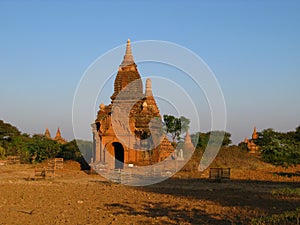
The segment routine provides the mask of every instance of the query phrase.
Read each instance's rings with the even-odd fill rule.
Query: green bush
[[[0,146],[0,159],[3,159],[5,156],[6,152],[4,148]]]
[[[294,188],[296,189],[288,188],[281,188],[279,189],[275,189],[271,191],[272,196],[273,195],[284,196],[300,196],[300,188]]]
[[[300,126],[296,128],[296,131],[290,131],[286,133],[281,132],[277,132],[270,128],[266,129],[261,132],[258,132],[258,139],[255,140],[255,144],[261,147],[262,158],[264,161],[272,164],[278,166],[282,166],[286,167],[293,166],[300,164],[300,143],[299,139],[300,135]]]
[[[250,224],[253,225],[276,225],[280,224],[289,225],[299,225],[300,217],[300,208],[298,208],[294,211],[288,211],[280,214],[276,214],[269,216],[263,217],[256,219],[252,219]]]

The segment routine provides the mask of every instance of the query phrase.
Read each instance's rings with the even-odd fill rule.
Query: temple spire
[[[193,146],[189,132],[188,130],[186,133],[185,142],[184,140],[185,144],[192,144]]]
[[[257,135],[256,127],[254,127],[254,130],[252,135],[252,139],[254,139],[254,140],[258,138],[258,133]]]
[[[54,139],[61,138],[61,133],[59,127],[56,133],[56,135]]]
[[[121,67],[129,65],[134,64],[134,61],[131,49],[130,39],[128,39],[127,42],[126,50],[123,61],[122,62]]]
[[[56,133],[56,136],[52,139],[54,140],[61,144],[64,144],[68,142],[66,140],[62,138],[61,133],[59,127]]]
[[[146,81],[146,88],[145,95],[148,96],[153,96],[152,91],[152,83],[150,78],[149,77]]]
[[[187,155],[188,154],[192,154],[192,152],[193,152],[195,148],[193,144],[190,136],[189,131],[187,131],[186,134],[184,142],[184,144],[183,148]]]
[[[49,130],[47,127],[44,135],[44,136],[49,139],[51,139],[51,135]]]

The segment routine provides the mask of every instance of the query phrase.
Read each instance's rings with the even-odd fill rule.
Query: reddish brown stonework
[[[127,164],[142,165],[149,165],[163,160],[171,155],[174,149],[168,139],[163,135],[162,128],[162,119],[155,100],[152,94],[151,80],[147,78],[145,93],[143,91],[143,84],[139,73],[131,52],[130,40],[128,40],[124,58],[119,68],[114,84],[114,92],[111,97],[111,104],[107,105],[101,104],[95,121],[92,125],[94,141],[93,157],[91,162],[96,163],[104,163],[108,164],[113,168],[123,168],[123,163]]]
[[[61,144],[64,144],[68,142],[63,138],[62,139],[61,133],[59,127],[56,133],[56,136],[53,138],[51,138],[50,132],[48,128],[47,127],[44,135],[44,136],[49,139],[56,141]]]
[[[249,140],[248,138],[245,138],[244,143],[248,144],[247,145],[247,147],[250,153],[257,153],[259,150],[259,146],[256,145],[254,141],[255,140],[258,138],[258,133],[257,135],[256,127],[254,127],[254,130],[252,134],[252,139]]]
[[[62,138],[61,133],[59,127],[56,134],[56,136],[52,139],[54,140],[61,144],[65,144],[67,141],[66,140]]]
[[[44,135],[44,136],[49,139],[51,139],[51,135],[49,130],[47,127]]]

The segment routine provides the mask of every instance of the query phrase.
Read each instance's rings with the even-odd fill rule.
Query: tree
[[[19,136],[21,133],[18,129],[10,124],[6,123],[2,120],[0,120],[0,140],[3,139],[9,139],[15,136]]]
[[[61,150],[61,145],[57,142],[53,140],[45,138],[43,135],[34,135],[31,139],[27,144],[27,149],[29,152],[31,156],[35,156],[35,160],[38,161],[42,161],[50,158],[54,158]]]
[[[7,149],[7,155],[17,155],[21,157],[22,162],[29,162],[30,160],[31,155],[29,151],[28,150],[27,145],[31,140],[31,138],[23,135],[18,135],[20,136],[14,136],[10,142],[10,143]]]
[[[79,149],[77,141],[75,139],[61,146],[61,150],[58,154],[59,157],[63,157],[66,160],[76,160],[82,156],[80,149]]]
[[[20,136],[21,132],[15,127],[10,124],[3,122],[5,121],[0,120],[0,146],[1,146],[6,150],[6,154],[9,153],[10,150],[12,150],[12,144],[13,138]]]
[[[296,129],[295,134],[294,136],[296,141],[300,142],[300,127],[299,125]]]
[[[200,148],[204,149],[205,148],[207,144],[209,139],[209,135],[207,135],[207,133],[198,132],[196,133],[191,135],[192,142],[196,148]]]
[[[163,116],[164,122],[164,128],[166,133],[171,137],[172,143],[174,145],[176,145],[176,142],[180,141],[182,137],[180,136],[187,132],[187,131],[189,128],[189,126],[190,120],[182,116],[179,118],[177,118],[172,115],[165,115]]]
[[[213,131],[206,133],[208,134],[210,139],[210,143],[213,145],[219,145],[221,143],[222,146],[227,146],[232,143],[231,138],[231,134],[227,132],[223,131]]]
[[[211,145],[217,145],[221,143],[222,146],[227,146],[232,143],[231,138],[231,134],[227,132],[223,131],[210,131],[212,132],[203,133],[199,132],[191,136],[192,140],[196,140],[198,136],[198,141],[196,145],[196,147],[201,148],[206,148],[207,145],[210,140],[210,142]],[[193,141],[194,145],[196,144]]]
[[[0,146],[0,159],[3,159],[4,158],[6,153],[3,147]]]
[[[74,160],[80,163],[81,167],[81,169],[85,170],[89,170],[90,168],[89,163],[92,156],[92,147],[93,143],[89,141],[77,140],[72,140],[72,141],[65,144],[61,146],[61,150],[58,154],[59,157],[62,157],[66,160]]]
[[[269,163],[271,163],[277,166],[285,166],[283,167],[295,166],[300,163],[300,144],[298,143],[293,142],[289,140],[280,139],[276,138],[272,138],[270,143],[269,144],[262,147],[262,156],[263,160]]]
[[[89,141],[81,140],[76,140],[76,142],[81,154],[88,162],[90,161],[92,156],[93,142]]]
[[[300,134],[300,127],[297,127],[295,132],[293,131],[288,132],[284,133],[275,131],[271,128],[266,129],[258,133],[258,139],[254,142],[261,147],[262,159],[266,162],[273,164],[277,166],[282,166],[287,167],[296,165],[300,163],[300,143],[298,137],[299,132]]]

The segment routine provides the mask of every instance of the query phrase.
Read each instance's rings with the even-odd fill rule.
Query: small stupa
[[[191,140],[191,138],[188,130],[186,133],[184,144],[184,150],[187,151],[194,150],[194,146]]]
[[[68,142],[63,138],[62,137],[61,132],[59,128],[58,129],[54,138],[51,138],[51,136],[50,132],[48,128],[46,128],[44,135],[47,139],[50,139],[56,141],[61,144],[64,144]]]
[[[257,153],[259,149],[259,145],[258,147],[255,143],[255,140],[258,139],[258,135],[256,129],[256,128],[255,126],[252,134],[252,139],[249,140],[248,138],[245,138],[244,143],[247,144],[247,148],[249,151],[249,153]]]
[[[67,141],[66,140],[62,138],[60,130],[60,129],[59,127],[56,133],[56,136],[52,139],[54,140],[61,144],[65,144]]]
[[[47,127],[44,135],[47,139],[51,139],[51,135],[49,130]]]

